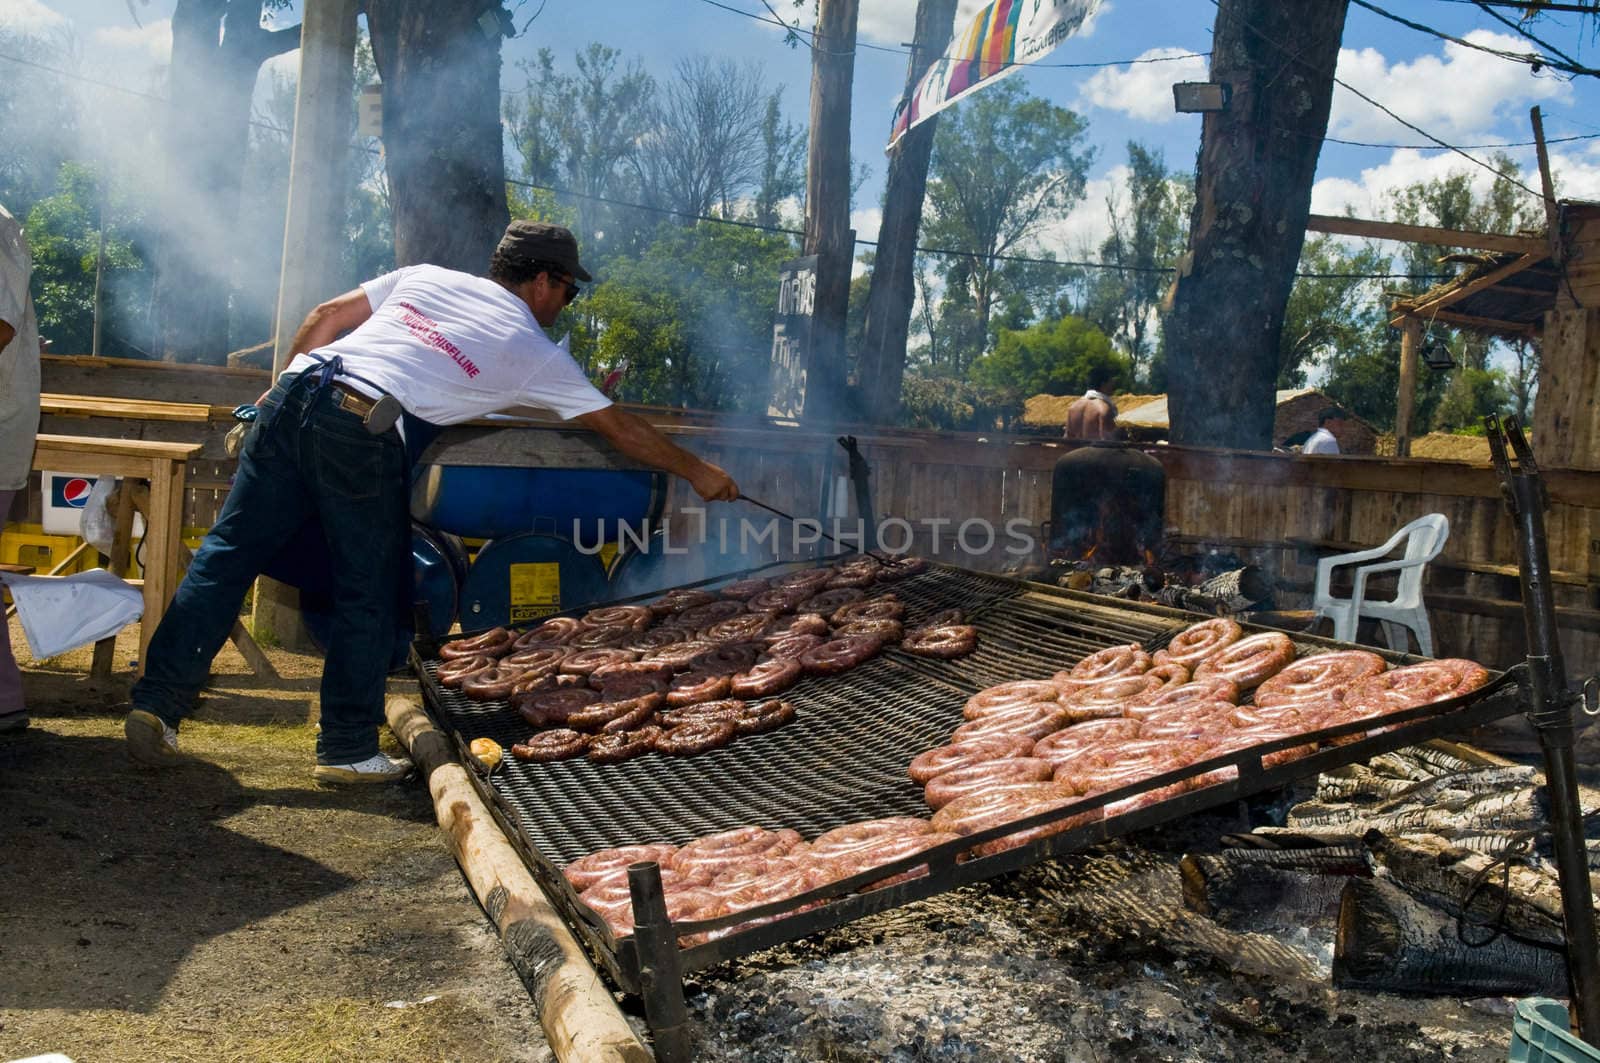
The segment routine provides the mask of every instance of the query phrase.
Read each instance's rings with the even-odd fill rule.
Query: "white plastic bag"
[[[142,592],[104,569],[94,569],[65,577],[45,577],[0,573],[0,579],[8,585],[33,657],[42,660],[112,635],[142,615]]]
[[[80,536],[103,555],[111,555],[115,529],[115,519],[109,510],[108,502],[119,481],[115,477],[102,475],[96,479],[86,499],[80,519]]]

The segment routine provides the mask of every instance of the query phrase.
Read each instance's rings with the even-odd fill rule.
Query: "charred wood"
[[[1480,995],[1563,995],[1568,984],[1563,953],[1502,934],[1482,946],[1465,945],[1457,935],[1454,917],[1423,904],[1395,885],[1380,879],[1352,878],[1347,882],[1340,905],[1333,963],[1333,983],[1339,987],[1421,994]]]
[[[1364,850],[1354,847],[1332,847],[1321,849],[1289,849],[1277,850],[1235,849],[1213,854],[1188,854],[1179,863],[1185,906],[1231,929],[1252,931],[1334,924],[1346,880],[1371,875]]]

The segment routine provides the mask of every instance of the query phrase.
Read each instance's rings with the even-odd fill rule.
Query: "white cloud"
[[[58,29],[67,26],[67,19],[38,0],[0,0],[0,29],[24,35],[31,35]]]
[[[1130,172],[1126,165],[1119,165],[1100,177],[1089,180],[1086,185],[1085,195],[1064,218],[1047,227],[1036,240],[1040,248],[1052,252],[1060,259],[1094,258],[1100,246],[1110,234],[1109,197],[1124,186]]]
[[[145,24],[141,27],[127,26],[106,27],[95,30],[91,37],[91,43],[98,49],[121,54],[136,60],[164,64],[169,61],[171,52],[171,24],[169,19]]]
[[[1331,177],[1318,180],[1312,188],[1312,212],[1342,216],[1348,207],[1358,218],[1387,218],[1394,193],[1410,185],[1441,179],[1456,173],[1467,174],[1474,197],[1486,197],[1496,177],[1488,170],[1450,152],[1425,153],[1409,149],[1394,150],[1386,161],[1361,171],[1357,178]],[[1600,158],[1582,158],[1566,155],[1553,155],[1552,163],[1561,196],[1585,198],[1600,191]],[[1531,187],[1536,187],[1537,171],[1531,149],[1515,149],[1507,151],[1521,166],[1521,181]]]
[[[850,215],[850,223],[858,240],[876,241],[882,223],[883,213],[881,209],[876,207],[854,209]]]
[[[918,0],[867,0],[861,6],[858,23],[858,38],[874,44],[896,46],[912,40],[915,32],[915,19]],[[954,22],[955,33],[959,34],[977,11],[991,0],[960,0]]]
[[[1166,62],[1145,62],[1099,70],[1084,83],[1078,99],[1079,106],[1095,107],[1125,114],[1135,119],[1163,124],[1182,118],[1191,120],[1195,117],[1174,112],[1171,86],[1176,82],[1207,79],[1207,61],[1201,57],[1171,59]],[[1145,51],[1135,58],[1143,60],[1189,55],[1190,48],[1160,47]]]
[[[1571,101],[1574,93],[1569,83],[1549,76],[1535,77],[1527,66],[1446,41],[1440,54],[1421,55],[1409,62],[1390,63],[1376,48],[1341,49],[1337,72],[1339,77],[1406,120],[1445,140],[1470,138],[1481,142],[1502,118],[1520,120],[1531,103],[1547,100]],[[1335,87],[1329,133],[1340,138],[1373,140],[1403,138],[1409,144],[1419,136],[1339,85]],[[1466,41],[1523,54],[1530,49],[1520,38],[1479,29],[1466,34]]]

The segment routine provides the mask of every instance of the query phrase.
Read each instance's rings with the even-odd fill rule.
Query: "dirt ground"
[[[438,833],[428,794],[418,784],[351,791],[318,788],[311,780],[318,658],[268,650],[283,679],[270,685],[254,679],[230,645],[218,659],[215,686],[181,735],[196,764],[163,772],[135,768],[125,758],[121,728],[136,640],[132,627],[118,640],[118,677],[98,685],[88,679],[89,650],[31,663],[15,619],[12,623],[34,726],[0,741],[0,1060],[58,1051],[78,1061],[543,1061],[552,1059],[528,996]]]

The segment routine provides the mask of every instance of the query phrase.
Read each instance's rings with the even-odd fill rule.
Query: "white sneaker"
[[[184,758],[178,749],[178,731],[148,711],[134,709],[127,715],[125,722],[125,735],[130,758],[144,765],[154,767],[168,767],[181,762]]]
[[[401,758],[395,758],[379,753],[358,762],[334,765],[317,764],[312,777],[319,782],[339,785],[362,784],[379,784],[402,780],[411,774],[413,767],[411,761]]]

